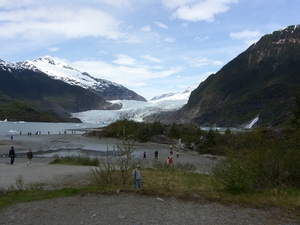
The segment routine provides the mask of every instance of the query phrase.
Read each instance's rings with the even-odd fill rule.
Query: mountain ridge
[[[144,98],[133,91],[128,89],[122,85],[104,79],[96,78],[92,76],[86,72],[82,72],[72,67],[66,63],[56,60],[49,56],[44,56],[46,57],[41,57],[33,61],[27,60],[21,62],[11,63],[7,63],[1,59],[0,63],[0,67],[7,67],[13,69],[27,69],[31,70],[35,72],[42,72],[46,74],[53,79],[60,80],[71,85],[79,86],[94,92],[106,100],[122,100],[124,99],[129,100],[148,101]]]
[[[231,126],[236,127],[243,126],[258,116],[258,120],[255,125],[267,127],[281,126],[287,123],[292,114],[295,96],[300,89],[300,25],[292,25],[280,30],[274,31],[273,33],[262,36],[260,40],[252,45],[224,66],[216,73],[211,75],[204,81],[192,92],[188,102],[183,108],[161,119],[165,122],[177,121],[180,123],[193,122],[206,126]]]

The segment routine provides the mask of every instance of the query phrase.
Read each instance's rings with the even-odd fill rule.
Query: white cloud
[[[184,5],[194,3],[200,0],[162,0],[163,3],[166,7],[170,9],[174,9]]]
[[[214,16],[218,14],[223,13],[229,10],[230,8],[230,4],[236,3],[239,1],[237,0],[163,0],[163,4],[168,8],[173,11],[172,16],[173,19],[179,19],[196,22],[199,21],[207,21],[211,22],[214,21]]]
[[[148,25],[143,27],[142,26],[141,31],[146,32],[150,32],[151,30],[151,26]]]
[[[261,36],[260,32],[256,30],[255,31],[245,30],[244,31],[238,32],[232,32],[230,33],[230,37],[233,39],[241,40],[245,42],[248,45],[250,45],[258,41]]]
[[[73,7],[66,8],[59,6],[42,6],[36,7],[32,6],[27,8],[17,9],[12,9],[8,11],[0,11],[0,37],[8,39],[17,38],[24,40],[31,40],[61,38],[71,38],[94,37],[102,37],[110,39],[114,39],[121,38],[123,35],[119,28],[121,22],[117,20],[107,13],[101,10],[88,7]]]
[[[111,5],[117,8],[125,8],[123,7],[131,9],[131,5],[128,1],[124,0],[93,0],[94,2],[99,3],[107,3],[105,4]]]
[[[121,65],[133,65],[137,64],[137,61],[133,58],[123,54],[118,54],[120,55],[116,55],[114,56],[118,59],[114,60],[113,59],[113,63]]]
[[[103,50],[101,50],[97,53],[101,54],[105,54],[104,55],[108,54],[108,52]]]
[[[160,22],[156,21],[157,22],[154,22],[157,26],[161,28],[168,29],[167,25],[164,24]]]
[[[51,52],[56,52],[60,50],[60,47],[50,47],[47,49]]]
[[[212,62],[215,66],[216,65],[220,66],[224,64],[222,61],[220,61],[217,60]]]
[[[19,1],[17,4],[15,1],[9,0],[1,0],[0,3],[0,8],[7,10],[12,9],[21,8],[29,6],[35,3],[34,2],[33,0],[25,0]]]
[[[172,43],[176,41],[174,38],[168,37],[163,40],[166,42]]]
[[[192,67],[201,67],[209,65],[215,65],[219,66],[224,64],[223,63],[222,61],[214,61],[209,59],[205,57],[201,57],[202,56],[198,57],[192,58],[185,57],[184,60],[188,62],[191,66]]]
[[[101,61],[94,61],[76,61],[69,64],[75,68],[79,69],[81,71],[88,71],[88,73],[95,77],[109,80],[128,87],[128,86],[137,87],[142,86],[146,86],[149,80],[155,80],[159,78],[164,78],[172,75],[178,73],[184,69],[180,66],[176,67],[173,67],[166,69],[157,70],[157,67],[155,70],[151,70],[149,66],[138,63],[135,60],[135,64],[128,65],[122,64],[112,64]],[[131,58],[129,56],[123,58]]]
[[[209,39],[209,37],[207,36],[203,36],[205,37],[196,37],[195,40],[201,42],[202,42]]]
[[[209,59],[201,57],[197,57],[197,58],[190,59],[190,63],[192,67],[200,67],[210,64],[211,62]]]
[[[154,62],[159,63],[162,61],[160,59],[153,57],[150,55],[143,55],[145,56],[141,56],[151,62]]]

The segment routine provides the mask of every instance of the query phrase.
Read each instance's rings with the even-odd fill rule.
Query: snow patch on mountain
[[[177,92],[169,93],[157,96],[156,96],[149,101],[164,100],[162,101],[169,100],[178,100],[183,99],[181,100],[188,99],[191,93],[195,88],[194,88],[188,87],[190,88],[186,88],[183,92]]]
[[[11,69],[27,69],[32,70],[36,72],[40,71],[46,74],[54,79],[61,80],[71,85],[75,85],[80,86],[86,89],[94,89],[98,91],[102,91],[106,88],[112,85],[119,87],[123,87],[123,86],[113,82],[103,79],[94,78],[87,73],[86,72],[82,72],[72,67],[66,63],[54,59],[49,56],[45,56],[47,57],[42,57],[37,59],[33,61],[27,60],[22,62],[12,63],[7,63],[0,59],[0,67],[5,70],[11,71]]]
[[[92,88],[99,91],[103,90],[111,85],[118,86],[120,87],[121,85],[107,80],[94,78],[87,73],[86,72],[82,72],[72,67],[66,63],[58,61],[48,56],[41,58],[39,58],[33,61],[26,61],[22,64],[29,68],[36,68],[40,71],[45,73],[54,79],[61,80],[72,85],[80,86],[86,89]]]

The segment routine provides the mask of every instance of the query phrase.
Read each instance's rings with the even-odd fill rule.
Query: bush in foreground
[[[51,164],[66,164],[77,165],[94,166],[99,166],[99,159],[97,158],[92,158],[85,156],[65,156],[54,155],[54,161],[51,162]]]

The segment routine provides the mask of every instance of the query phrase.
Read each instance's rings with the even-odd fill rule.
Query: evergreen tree
[[[293,111],[292,126],[297,130],[299,130],[300,126],[300,90],[297,95],[295,97],[295,107]]]
[[[167,136],[171,138],[180,138],[180,130],[177,124],[175,123],[173,123]]]

